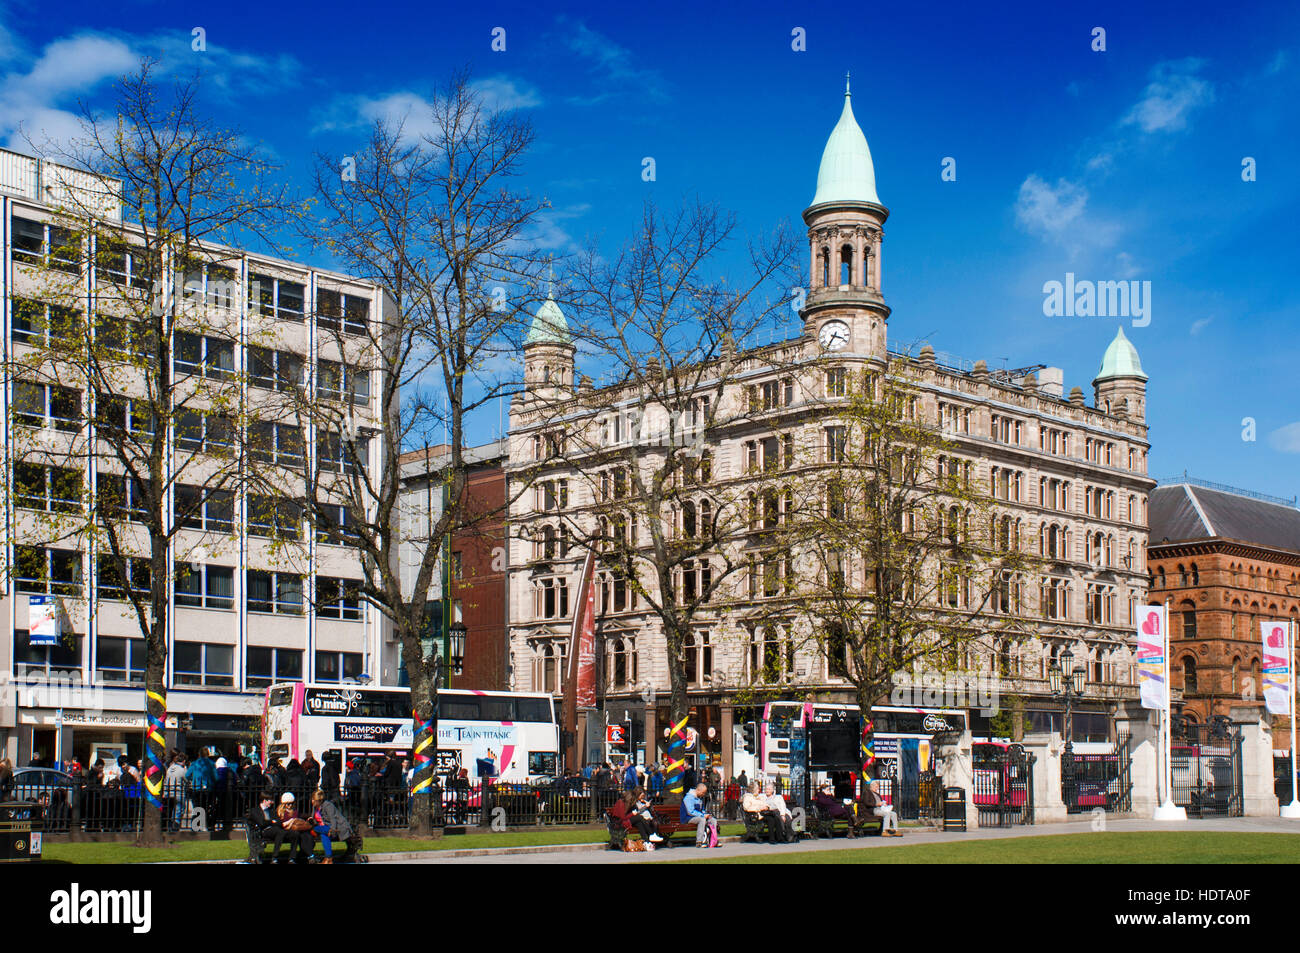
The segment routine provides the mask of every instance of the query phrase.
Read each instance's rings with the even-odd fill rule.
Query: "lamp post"
[[[1082,666],[1076,668],[1074,656],[1067,647],[1061,654],[1058,660],[1053,660],[1049,670],[1049,685],[1053,695],[1063,698],[1065,702],[1065,743],[1063,757],[1063,777],[1072,800],[1078,795],[1074,785],[1073,737],[1073,724],[1072,719],[1074,699],[1082,697],[1085,686],[1086,668]]]
[[[449,625],[449,660],[451,674],[458,675],[462,674],[466,648],[468,627],[462,622],[458,621]]]

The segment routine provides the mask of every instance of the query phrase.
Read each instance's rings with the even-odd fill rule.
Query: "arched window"
[[[821,283],[824,288],[830,286],[829,259],[829,248],[823,246],[820,253],[822,269]]]
[[[829,627],[826,634],[827,675],[832,678],[847,678],[849,673],[849,646],[847,636],[843,625],[836,623]]]
[[[840,250],[840,285],[846,286],[851,284],[853,273],[853,250],[851,245],[845,243]]]
[[[710,536],[712,532],[712,520],[711,503],[707,500],[703,500],[699,506],[699,531],[700,535],[706,538]]]
[[[552,645],[548,643],[542,647],[541,656],[541,690],[548,693],[554,693],[557,689],[557,660],[555,651]]]
[[[1198,682],[1196,662],[1194,658],[1190,655],[1183,658],[1183,689],[1185,694],[1190,695],[1196,694],[1198,690]]]
[[[554,526],[547,525],[543,527],[542,534],[542,558],[548,560],[554,560],[556,553],[556,535]]]
[[[1188,583],[1188,576],[1185,567],[1180,563],[1177,568],[1179,579],[1179,587],[1186,587]]]
[[[696,536],[697,530],[696,507],[692,501],[687,500],[682,505],[682,528],[684,537],[690,539]]]
[[[1157,570],[1157,580],[1158,584],[1156,588],[1163,589],[1167,588],[1167,583],[1165,570],[1161,566]]]

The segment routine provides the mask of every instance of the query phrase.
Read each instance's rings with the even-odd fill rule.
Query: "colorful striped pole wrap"
[[[681,794],[683,790],[682,782],[684,777],[685,759],[683,755],[668,765],[666,783],[669,791],[675,794]],[[687,735],[685,729],[688,719],[684,718],[669,732],[670,742],[668,750],[670,757],[684,754],[683,749],[687,741]]]
[[[434,739],[432,731],[433,723],[431,719],[421,722],[417,711],[412,710],[413,721],[419,723],[415,733],[416,743],[414,751],[415,766],[414,777],[419,779],[427,767],[428,773],[413,786],[412,794],[419,794],[431,787],[435,766],[432,762],[433,758],[427,749],[434,748]]]
[[[861,737],[861,754],[863,766],[863,775],[866,776],[868,770],[875,762],[874,747],[874,725],[871,719],[865,719]]]
[[[166,750],[164,733],[167,714],[165,696],[147,690],[146,713],[147,723],[145,753],[150,765],[146,768],[144,782],[146,798],[156,810],[163,811],[162,792],[164,777],[164,769],[162,758]],[[161,708],[161,713],[157,716],[150,712],[148,705],[149,700],[156,702]]]

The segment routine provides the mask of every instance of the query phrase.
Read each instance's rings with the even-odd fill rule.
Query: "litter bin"
[[[0,862],[15,862],[41,859],[43,825],[38,807],[34,802],[22,801],[0,803]]]
[[[963,832],[967,831],[966,820],[966,793],[964,788],[958,787],[946,787],[944,791],[943,831]]]

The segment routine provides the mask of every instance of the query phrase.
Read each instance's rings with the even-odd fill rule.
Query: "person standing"
[[[680,812],[680,819],[683,824],[696,824],[696,846],[702,848],[721,846],[718,840],[716,819],[705,810],[705,799],[707,795],[707,785],[701,782],[686,794],[682,801]]]
[[[313,792],[320,786],[321,772],[321,765],[314,757],[312,752],[309,748],[300,764],[304,774],[307,790]]]

